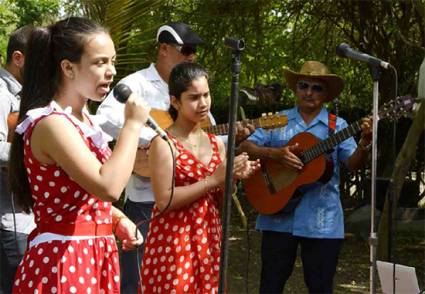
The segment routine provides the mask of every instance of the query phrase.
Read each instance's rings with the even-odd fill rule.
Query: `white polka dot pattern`
[[[27,251],[23,260],[18,269],[18,274],[15,281],[13,293],[86,293],[89,287],[92,293],[118,293],[120,282],[118,256],[118,251],[114,237],[103,237],[98,238],[81,240],[77,243],[76,241],[56,241],[41,243],[31,248]],[[81,254],[84,249],[89,251],[87,255]],[[109,245],[100,247],[101,242]],[[109,284],[112,289],[107,289]],[[62,263],[61,259],[66,261]],[[91,263],[93,259],[95,264]]]
[[[221,228],[218,199],[223,195],[222,190],[215,189],[191,204],[184,208],[167,213],[158,219],[154,218],[150,224],[143,260],[142,271],[142,279],[145,293],[211,293],[218,290],[219,265],[220,255]],[[213,148],[213,155],[210,163],[206,166],[196,158],[177,141],[172,138],[179,152],[176,162],[176,186],[190,185],[202,179],[208,174],[214,171],[221,161],[219,156],[217,143],[214,135],[209,135],[211,144]],[[160,212],[154,207],[154,215]]]
[[[118,253],[114,237],[98,237],[91,239],[64,241],[51,241],[38,244],[27,250],[24,258],[18,269],[13,291],[15,293],[118,293],[120,283]],[[24,135],[25,144],[24,149],[24,162],[30,183],[31,192],[33,196],[34,204],[33,208],[36,218],[36,224],[44,223],[44,227],[58,227],[62,224],[87,223],[111,223],[111,203],[102,201],[86,191],[74,181],[57,165],[43,165],[33,156],[29,142],[33,128],[40,119],[39,117],[26,131]],[[100,162],[107,160],[111,153],[109,148],[99,149],[92,143],[91,138],[86,138],[79,127],[73,124],[79,131],[87,146],[96,156]],[[65,116],[72,122],[65,114],[58,113]]]

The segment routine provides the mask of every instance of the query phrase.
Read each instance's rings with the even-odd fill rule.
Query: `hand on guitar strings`
[[[247,124],[243,124],[240,122],[236,122],[236,133],[235,142],[237,146],[239,144],[246,139],[255,131],[255,127],[253,125],[246,123]]]
[[[284,166],[288,168],[293,169],[296,171],[298,171],[302,169],[304,165],[300,159],[296,154],[299,154],[301,151],[297,142],[296,144],[279,148],[277,148],[275,152],[272,153],[272,158]]]

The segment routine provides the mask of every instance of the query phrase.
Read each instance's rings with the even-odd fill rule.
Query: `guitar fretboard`
[[[332,148],[361,131],[361,120],[359,120],[347,127],[336,133],[332,135],[328,138],[316,144],[303,152],[302,159],[303,163],[305,164],[325,153],[329,152]]]
[[[225,135],[229,133],[229,124],[217,124],[219,125],[210,126],[202,129],[205,131],[212,134],[219,135]],[[273,125],[274,124],[267,123],[265,124],[261,122],[268,119],[266,118],[259,118],[257,119],[247,119],[240,122],[244,125],[248,124],[252,124],[255,128],[270,128],[274,126]],[[275,126],[274,127],[278,127],[276,126],[278,125]]]

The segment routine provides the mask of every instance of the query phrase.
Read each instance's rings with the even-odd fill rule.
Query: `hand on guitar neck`
[[[283,209],[294,193],[299,187],[321,181],[328,177],[328,171],[333,172],[333,168],[326,159],[326,154],[332,151],[334,147],[356,134],[361,132],[361,138],[357,148],[347,160],[347,167],[351,170],[355,170],[362,166],[368,157],[369,145],[372,139],[372,118],[368,116],[334,133],[327,138],[322,140],[308,132],[302,132],[297,134],[290,139],[286,146],[278,148],[272,148],[261,146],[257,146],[253,143],[245,142],[240,145],[251,155],[262,159],[261,170],[253,175],[248,181],[244,181],[246,196],[253,207],[263,214],[273,214]],[[390,101],[381,106],[379,110],[379,119],[385,119],[396,120],[413,109],[414,99],[410,96],[402,96]]]
[[[237,146],[239,144],[248,138],[255,130],[255,129],[254,125],[250,124],[250,123],[236,122],[236,133],[235,142]]]

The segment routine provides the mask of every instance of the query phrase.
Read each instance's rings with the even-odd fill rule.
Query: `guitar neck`
[[[349,126],[334,134],[325,140],[318,143],[303,152],[302,158],[304,163],[307,163],[325,153],[330,151],[337,145],[361,131],[361,120],[359,120]]]
[[[217,124],[219,125],[209,126],[202,129],[205,131],[205,132],[217,135],[225,135],[229,133],[229,124]],[[262,127],[260,119],[247,119],[243,121],[240,122],[244,125],[248,124],[252,124],[255,128],[260,128]]]

